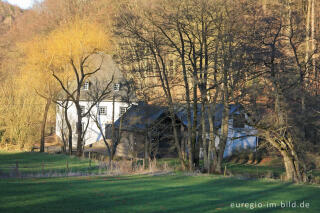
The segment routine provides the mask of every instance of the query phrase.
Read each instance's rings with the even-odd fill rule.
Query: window
[[[245,126],[245,116],[242,112],[241,114],[234,114],[233,117],[233,128],[244,128]]]
[[[114,85],[114,91],[119,91],[120,89],[120,85],[121,84],[117,83],[115,84]]]
[[[105,124],[105,135],[106,139],[111,139],[112,137],[112,124]]]
[[[83,115],[85,112],[85,106],[80,106],[81,114]]]
[[[85,90],[89,90],[89,88],[90,84],[87,80],[83,85],[82,89]]]
[[[105,106],[101,106],[99,107],[98,108],[98,114],[101,115],[107,115],[107,107]]]
[[[81,123],[82,133],[83,133],[85,129],[85,123],[83,122]],[[76,132],[79,133],[78,128],[78,121],[76,124]]]
[[[127,111],[127,107],[120,107],[120,116],[121,116]]]

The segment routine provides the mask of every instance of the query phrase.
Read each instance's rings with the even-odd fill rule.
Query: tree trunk
[[[302,180],[302,175],[300,169],[300,161],[297,154],[296,153],[294,148],[292,139],[291,138],[290,133],[286,133],[286,137],[283,137],[284,132],[280,132],[278,135],[276,132],[272,132],[272,133],[267,130],[265,133],[265,137],[268,142],[279,151],[282,157],[284,163],[286,174],[286,178],[284,178],[288,181],[301,182]]]
[[[77,107],[77,132],[78,136],[77,141],[77,156],[82,156],[83,152],[83,136],[82,119],[82,114],[81,110],[80,105],[75,106]]]
[[[48,113],[51,103],[51,99],[46,99],[46,101],[44,113],[42,122],[41,127],[41,133],[40,148],[40,152],[44,152],[45,144],[45,133],[46,123],[48,115]]]
[[[302,181],[302,177],[300,172],[299,169],[298,162],[296,162],[295,156],[292,156],[292,155],[288,153],[288,151],[283,150],[282,149],[281,154],[283,158],[285,168],[286,172],[286,180],[289,181],[300,182]]]
[[[228,138],[229,120],[229,106],[228,99],[229,101],[228,81],[228,72],[227,67],[224,68],[223,77],[223,110],[221,126],[221,131],[219,141],[219,147],[215,170],[218,173],[222,173],[222,164],[224,153]]]
[[[313,54],[311,59],[312,65],[312,75],[314,75],[313,78],[312,82],[316,89],[316,93],[317,92],[319,91],[317,90],[319,82],[317,78],[318,73],[316,70],[316,66],[315,53],[316,49],[315,42],[315,0],[312,0],[311,5],[311,48],[312,54]]]
[[[192,127],[191,118],[190,93],[190,89],[188,80],[186,64],[185,59],[185,48],[184,39],[182,33],[182,31],[180,27],[180,23],[177,23],[177,31],[178,31],[181,44],[181,50],[180,55],[182,70],[183,74],[183,78],[186,95],[187,115],[187,119],[188,125],[187,123],[188,139],[187,145],[188,147],[188,154],[189,170],[193,171],[194,169],[194,163],[192,141]]]
[[[72,155],[72,136],[73,134],[72,129],[68,116],[68,104],[69,102],[67,101],[65,106],[64,109],[64,119],[65,119],[68,130],[68,143],[69,151],[68,149],[69,155]]]
[[[201,117],[202,135],[202,141],[203,155],[204,167],[208,172],[209,168],[208,150],[207,135],[206,125],[205,116],[205,103],[203,98],[202,97],[202,101],[201,112],[202,110]]]
[[[199,145],[200,145],[197,140],[198,139],[197,136],[198,111],[198,107],[197,105],[198,101],[197,94],[197,88],[198,88],[195,77],[196,78],[194,75],[193,89],[193,114],[192,133],[192,147],[193,153],[192,151],[193,165],[194,167],[198,167],[199,163]]]
[[[211,108],[208,109],[209,121],[209,129],[210,133],[209,134],[210,138],[208,148],[208,158],[207,156],[208,162],[208,172],[214,172],[211,170],[215,170],[215,168],[217,164],[217,158],[218,156],[216,147],[215,142],[215,135],[214,133],[215,129],[213,117],[212,110]],[[213,163],[212,161],[213,159]]]
[[[115,124],[115,95],[113,95],[112,104],[112,121],[111,138],[112,142],[111,147],[111,156],[108,156],[112,159],[110,160],[113,160],[114,154],[115,156],[117,139],[116,136],[115,127],[114,122]]]
[[[71,125],[68,119],[66,120],[68,120],[67,124],[68,130],[68,144],[69,148],[68,152],[69,150],[69,155],[72,155],[72,142],[73,138],[72,133],[73,135]]]
[[[219,142],[219,147],[217,159],[215,167],[215,171],[218,173],[222,173],[222,164],[224,153],[225,148],[227,143],[228,138],[229,120],[229,106],[225,100],[224,102],[224,106],[222,118],[221,129],[221,134]]]
[[[150,146],[149,141],[149,132],[147,132],[145,137],[144,150],[144,156],[145,168],[143,169],[146,169],[148,164],[147,163],[149,159],[149,144]]]
[[[150,49],[153,54],[157,69],[159,74],[159,78],[161,83],[162,88],[166,96],[168,104],[171,120],[173,131],[174,136],[175,146],[177,150],[182,169],[185,169],[186,165],[182,152],[180,144],[178,135],[176,119],[176,115],[174,111],[174,107],[173,100],[172,98],[170,85],[167,77],[166,68],[164,61],[161,56],[161,54],[156,54],[156,52],[152,48]],[[189,108],[187,109],[190,109],[190,105]],[[162,67],[160,65],[161,63]],[[159,62],[160,59],[160,64]]]
[[[207,172],[210,173],[212,172],[212,167],[213,169],[216,165],[216,161],[217,157],[215,149],[215,141],[213,140],[211,140],[211,135],[210,138],[208,145],[207,160],[208,160],[207,167]]]
[[[185,147],[181,144],[185,142],[183,141],[180,142],[179,139],[178,135],[176,119],[173,107],[173,105],[170,101],[169,106],[169,111],[171,119],[171,122],[173,129],[174,138],[175,146],[177,150],[180,162],[181,165],[183,170],[185,170],[186,166],[185,158],[183,154],[185,149]]]
[[[62,130],[61,134],[63,145],[62,149],[62,153],[64,153],[65,155],[67,148],[67,144],[65,136],[65,134]]]

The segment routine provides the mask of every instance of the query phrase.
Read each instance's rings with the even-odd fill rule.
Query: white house
[[[227,157],[238,151],[250,149],[254,151],[258,145],[257,130],[253,127],[248,125],[246,121],[248,120],[248,115],[240,104],[230,104],[229,107],[229,114],[228,135],[227,142],[224,153],[224,157]],[[218,149],[220,140],[219,135],[221,132],[221,126],[223,110],[223,105],[218,103],[212,113],[214,116],[214,125],[217,133],[215,139],[215,145]],[[177,115],[186,127],[188,123],[187,118],[186,109],[178,111]],[[208,114],[206,111],[206,115],[207,137],[208,141],[210,139],[209,134],[209,123]],[[200,109],[201,105],[198,105],[198,130],[199,132],[201,122],[200,121]],[[202,157],[202,147],[200,150],[200,157]]]
[[[130,103],[129,99],[132,100],[132,95],[129,90],[124,78],[118,67],[109,55],[104,55],[100,70],[85,81],[82,87],[80,104],[83,112],[85,113],[90,109],[90,115],[82,117],[82,122],[83,130],[85,130],[84,140],[85,146],[102,140],[102,136],[94,118],[97,119],[104,131],[111,126],[113,115],[114,113],[114,122],[128,109]],[[61,106],[63,99],[57,104],[56,115],[56,135],[62,138],[64,134],[67,134],[67,127],[65,118],[64,107]],[[68,119],[71,125],[73,133],[73,147],[76,147],[78,134],[76,130],[77,120],[77,111],[75,106],[70,100],[67,111]],[[97,91],[98,85],[107,84],[112,81],[110,88],[110,93],[107,98],[93,105],[93,101],[89,97]],[[99,63],[96,58],[91,63],[95,64]]]
[[[99,123],[105,130],[112,122],[113,100],[105,100],[101,102],[100,101],[99,105],[95,106],[91,109],[92,113],[98,114]],[[99,129],[96,124],[91,117],[82,117],[82,123],[83,129],[87,128],[86,129],[84,140],[86,146],[96,142],[102,140],[102,136]],[[78,135],[76,131],[77,118],[77,114],[76,107],[72,103],[68,111],[68,117],[73,130],[73,146],[76,146],[77,140]],[[56,122],[56,135],[62,138],[62,131],[66,131],[66,125],[63,112],[63,108],[60,106],[57,107]],[[128,103],[119,101],[115,101],[114,106],[114,116],[115,120],[119,118],[121,114],[122,114],[126,111],[128,107]],[[81,101],[80,103],[84,110],[88,110],[88,109],[91,104],[89,101]]]
[[[144,145],[147,139],[153,145],[153,150],[156,146],[156,150],[154,153],[158,156],[163,156],[178,157],[174,147],[173,135],[170,114],[167,107],[156,105],[151,105],[139,102],[139,104],[131,107],[127,113],[122,117],[121,124],[123,132],[121,138],[123,143],[131,144],[135,144],[136,148],[135,150],[137,155],[142,157],[145,153]],[[254,152],[258,144],[257,130],[248,124],[248,115],[240,104],[231,104],[229,107],[229,119],[227,143],[224,152],[224,157],[230,156],[238,151],[247,150]],[[187,144],[188,140],[188,135],[187,131],[188,123],[187,114],[185,106],[180,106],[176,108],[176,123],[178,127],[177,129],[181,144],[185,147],[185,151],[188,152]],[[218,150],[219,148],[219,135],[221,132],[221,125],[223,110],[223,104],[218,104],[213,107],[207,106],[207,109],[205,113],[207,134],[207,140],[210,140],[209,133],[209,126],[208,111],[211,107],[214,123],[215,133],[215,144]],[[196,141],[200,142],[201,132],[200,111],[201,105],[198,103],[197,130],[198,136]],[[116,129],[120,127],[120,119],[115,122]],[[203,158],[202,143],[200,144],[200,157]],[[193,122],[193,113],[192,111],[191,121]],[[127,152],[123,152],[125,157],[126,153]]]
[[[101,127],[107,138],[111,138],[111,128],[112,120],[117,121],[121,115],[125,113],[130,106],[130,103],[135,103],[134,95],[132,90],[117,66],[109,55],[104,55],[102,64],[98,57],[92,57],[90,63],[97,66],[101,65],[101,69],[90,77],[83,83],[80,100],[80,105],[84,114],[90,115],[82,117],[82,124],[84,132],[84,142],[86,146],[102,140],[102,134],[98,127]],[[225,147],[224,157],[230,156],[238,150],[245,149],[252,149],[256,148],[259,137],[255,136],[257,131],[245,123],[248,118],[248,116],[239,104],[230,105],[230,115],[228,137],[226,148]],[[68,134],[65,116],[65,108],[61,106],[63,102],[65,95],[62,94],[60,104],[57,104],[56,117],[56,135],[61,138]],[[67,116],[72,128],[73,146],[76,147],[78,134],[76,129],[77,123],[77,111],[75,105],[70,101],[68,104]],[[97,103],[93,102],[92,97],[99,91],[100,85],[110,85],[110,90],[107,97]],[[220,131],[223,107],[222,104],[217,104],[213,112],[216,132]],[[176,115],[186,128],[188,125],[185,106],[177,110]],[[218,148],[219,136],[217,135],[215,143]],[[158,114],[157,110],[151,112],[150,116]],[[196,123],[198,123],[198,130],[200,130],[200,120]],[[208,116],[206,113],[206,121],[208,124]],[[198,114],[197,118],[200,119],[200,114]],[[198,112],[200,112],[200,104]]]
[[[229,105],[230,109],[230,117],[229,122],[228,137],[227,142],[224,153],[224,157],[228,157],[238,151],[252,149],[250,150],[255,151],[258,145],[259,139],[257,135],[257,130],[253,127],[247,124],[248,118],[248,114],[244,112],[244,110],[242,106],[238,104]],[[216,116],[222,116],[223,107],[221,105],[217,106]],[[217,148],[219,144],[219,135],[215,142]],[[220,127],[221,124],[216,120],[214,124]],[[219,133],[221,132],[221,128],[219,128]]]

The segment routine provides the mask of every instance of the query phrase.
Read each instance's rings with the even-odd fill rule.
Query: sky
[[[32,6],[36,1],[40,2],[38,1],[43,1],[41,0],[4,0],[4,1],[14,5],[18,6],[23,9],[27,9],[32,7]]]

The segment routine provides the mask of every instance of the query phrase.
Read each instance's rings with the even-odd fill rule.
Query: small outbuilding
[[[117,156],[133,156],[141,158],[148,155],[148,157],[177,157],[177,153],[174,144],[173,135],[172,120],[167,107],[146,104],[146,103],[141,102],[137,105],[132,105],[124,115],[115,122],[115,126],[118,130],[121,129],[120,134],[120,142],[117,151]],[[179,119],[175,117],[178,128],[178,133],[180,138],[184,136],[185,127]]]
[[[229,120],[228,137],[227,142],[224,153],[224,157],[228,157],[239,151],[244,150],[250,150],[255,151],[258,144],[257,130],[253,127],[250,126],[248,121],[249,117],[245,110],[243,106],[239,104],[229,104]],[[218,149],[220,139],[221,127],[223,111],[223,104],[217,104],[214,106],[206,106],[205,114],[206,130],[207,139],[209,140],[209,115],[208,110],[212,110],[213,119],[214,123],[215,135],[215,144]],[[181,107],[176,114],[179,119],[186,126],[188,125],[187,116],[187,112],[185,108]],[[201,128],[201,104],[198,104],[197,117],[197,129],[198,135],[197,139],[199,142],[201,135]],[[200,149],[200,156],[201,158],[203,148],[199,143]],[[193,123],[193,111],[191,111],[191,120]]]

